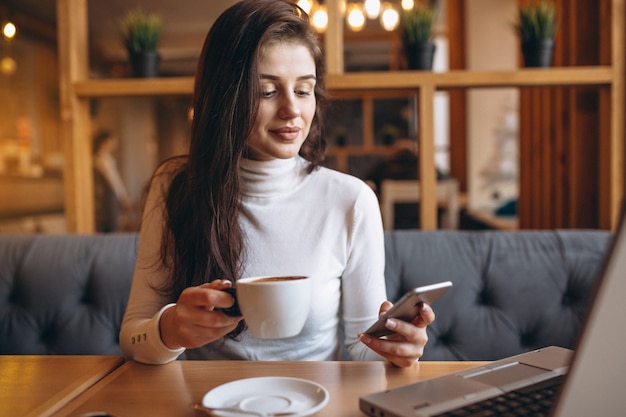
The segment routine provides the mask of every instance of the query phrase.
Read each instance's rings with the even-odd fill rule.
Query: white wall
[[[493,208],[509,197],[518,195],[517,180],[511,176],[516,176],[518,163],[517,148],[518,89],[473,89],[468,92],[468,203],[469,209]],[[518,39],[512,27],[516,16],[516,0],[466,0],[467,19],[466,24],[467,60],[468,70],[513,70],[518,68],[517,59],[519,51]],[[492,196],[494,192],[500,193],[500,199],[496,200]],[[509,161],[502,161],[502,152],[509,157]],[[500,171],[500,176],[494,176],[494,171]],[[513,168],[510,163],[510,158],[514,159]],[[492,176],[486,176],[484,172],[490,172]]]

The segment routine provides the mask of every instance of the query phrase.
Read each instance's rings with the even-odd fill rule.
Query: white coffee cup
[[[252,335],[258,338],[269,339],[275,339],[293,337],[300,333],[307,319],[310,307],[311,297],[311,279],[305,276],[265,276],[244,278],[237,281],[236,286],[237,301],[242,314]]]

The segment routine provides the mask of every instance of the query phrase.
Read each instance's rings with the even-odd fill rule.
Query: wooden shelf
[[[543,69],[524,69],[509,71],[451,71],[443,73],[416,71],[395,71],[350,73],[335,75],[327,75],[327,87],[331,90],[368,90],[418,89],[424,86],[434,86],[436,90],[459,89],[546,86],[611,85],[614,81],[613,69],[607,65],[596,67],[570,67]],[[75,82],[73,87],[76,95],[83,98],[125,96],[191,95],[193,90],[193,77],[176,77],[174,78],[137,79],[93,79]]]
[[[610,85],[614,80],[614,75],[612,67],[569,67],[542,69],[524,69],[509,71],[452,71],[440,73],[417,71],[391,71],[380,73],[351,73],[327,76],[327,84],[330,89],[402,89],[426,86],[432,86],[439,90],[462,88],[490,88],[513,87],[548,86],[601,85]]]
[[[435,191],[434,142],[434,99],[436,91],[474,88],[596,86],[602,89],[608,103],[606,111],[608,122],[604,129],[606,140],[604,145],[610,170],[605,182],[610,185],[610,190],[604,198],[603,209],[615,227],[624,194],[624,121],[626,64],[623,52],[624,38],[624,12],[626,0],[610,0],[611,14],[603,20],[610,23],[610,65],[589,67],[559,67],[502,71],[451,71],[444,73],[416,71],[402,71],[343,73],[343,21],[339,12],[339,0],[327,0],[329,15],[329,25],[324,38],[328,89],[339,97],[395,93],[414,94],[418,103],[415,117],[419,120],[420,154],[419,174],[423,198],[420,205],[420,217],[423,230],[437,228]],[[89,99],[100,97],[161,96],[192,95],[193,77],[145,79],[89,79],[88,56],[87,0],[57,0],[62,135],[66,138],[65,157],[65,211],[69,232],[92,233],[94,228],[91,175],[91,148],[88,140],[91,133]],[[334,156],[343,156],[347,150],[332,149]],[[365,137],[364,143],[371,148],[373,139]]]
[[[133,78],[121,79],[93,79],[75,82],[73,86],[75,94],[82,98],[124,96],[122,97],[137,96],[182,95],[191,95],[193,91],[193,77],[176,77],[172,78],[136,79]]]

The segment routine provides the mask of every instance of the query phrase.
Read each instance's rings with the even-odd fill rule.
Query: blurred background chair
[[[396,204],[407,203],[419,203],[421,194],[419,181],[415,180],[382,180],[380,187],[381,210],[383,221],[384,230],[390,230],[394,229],[395,219],[395,208]],[[459,224],[459,185],[457,180],[452,178],[437,180],[436,191],[437,205],[442,208],[441,227],[444,229],[457,229]]]

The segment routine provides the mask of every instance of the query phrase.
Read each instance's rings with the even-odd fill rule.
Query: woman
[[[137,264],[131,292],[119,340],[125,356],[145,363],[166,363],[184,352],[187,359],[334,360],[340,356],[339,323],[342,314],[347,352],[354,361],[386,358],[397,366],[408,366],[420,357],[427,339],[426,326],[434,320],[434,312],[426,305],[414,323],[391,321],[387,325],[398,333],[388,339],[371,338],[360,333],[392,305],[385,300],[383,232],[377,198],[364,182],[348,175],[320,167],[326,146],[321,131],[325,95],[322,53],[305,13],[288,0],[243,0],[222,13],[209,32],[198,65],[193,103],[194,112],[189,156],[164,163],[153,178],[144,213]],[[305,275],[313,278],[313,302],[306,325],[298,336],[277,341],[252,338],[241,318],[226,315],[220,310],[232,306],[233,298],[222,289],[233,287],[239,277],[264,275]]]

